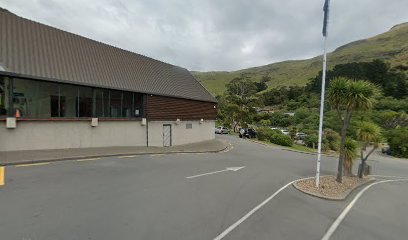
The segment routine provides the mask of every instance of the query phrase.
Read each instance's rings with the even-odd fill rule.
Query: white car
[[[281,134],[288,135],[289,135],[289,130],[285,129],[281,129],[283,130],[279,130],[283,133]]]
[[[229,134],[229,129],[225,127],[220,126],[220,127],[215,128],[215,134]]]
[[[298,139],[302,140],[308,135],[302,132],[298,132],[297,134],[296,132],[296,139]]]

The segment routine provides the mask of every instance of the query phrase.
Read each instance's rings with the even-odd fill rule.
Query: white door
[[[171,125],[169,124],[164,124],[163,127],[163,145],[164,147],[168,147],[171,146],[172,142],[171,135]]]

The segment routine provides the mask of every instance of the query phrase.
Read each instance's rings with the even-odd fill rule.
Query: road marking
[[[394,180],[385,180],[377,182],[372,183],[360,191],[355,197],[347,206],[343,211],[333,223],[325,234],[322,238],[322,240],[328,240],[336,230],[337,228],[351,209],[355,204],[357,201],[363,194],[366,191],[371,187],[378,184],[382,183],[395,182],[404,181],[408,181],[408,179],[396,179]]]
[[[315,178],[313,177],[307,177],[309,178],[304,178],[295,180],[288,183],[282,187],[265,200],[261,203],[255,207],[245,215],[233,224],[230,226],[220,234],[213,239],[214,240],[220,240],[223,238],[236,228],[247,219],[257,211],[265,205],[270,201],[277,195],[282,191],[292,184],[298,181],[307,180],[305,179]]]
[[[408,177],[406,176],[395,176],[379,175],[369,175],[367,176],[374,177],[387,178],[391,178],[404,179],[408,179]]]
[[[51,164],[48,162],[41,162],[43,163],[39,163],[23,164],[15,165],[15,167],[23,167],[38,166]]]
[[[130,155],[126,156],[120,156],[117,158],[132,158],[137,156],[135,155]]]
[[[4,181],[5,177],[5,169],[2,165],[0,168],[0,186],[3,186],[5,183],[5,179]]]
[[[245,166],[241,166],[243,167],[227,167],[226,169],[212,172],[205,173],[197,175],[186,177],[184,178],[190,179],[199,177],[213,174],[229,171],[233,171],[235,172],[241,169],[245,168]]]
[[[160,154],[149,154],[149,156],[154,156],[152,157],[159,156],[163,156],[166,154],[160,153],[162,154],[158,153]]]
[[[77,162],[92,161],[99,160],[102,158],[89,158],[87,159],[80,159],[76,160]]]

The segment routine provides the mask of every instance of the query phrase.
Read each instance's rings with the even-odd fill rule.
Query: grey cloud
[[[39,0],[28,2],[24,0],[0,0],[0,5],[21,16],[119,47],[193,70],[232,70],[267,64],[277,61],[306,58],[322,54],[322,38],[321,33],[323,0],[252,0],[146,0],[142,1],[130,0],[117,1],[113,0]],[[342,44],[384,32],[394,25],[408,20],[406,13],[408,6],[408,0],[361,0],[357,1],[347,0],[332,0],[329,31],[329,49],[333,50]]]

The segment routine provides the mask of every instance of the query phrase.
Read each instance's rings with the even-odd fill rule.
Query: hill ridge
[[[225,84],[236,77],[245,77],[258,82],[263,76],[268,76],[272,79],[268,83],[268,87],[287,86],[297,85],[302,86],[306,84],[312,77],[316,76],[321,69],[322,61],[322,54],[312,58],[299,60],[289,60],[233,71],[216,71],[204,72],[192,71],[193,75],[214,95],[222,94],[225,90]],[[408,22],[395,25],[385,32],[368,38],[355,41],[340,46],[328,54],[329,61],[328,66],[330,68],[338,64],[353,62],[367,62],[376,59],[380,59],[391,64],[392,66],[401,65],[408,65]]]

